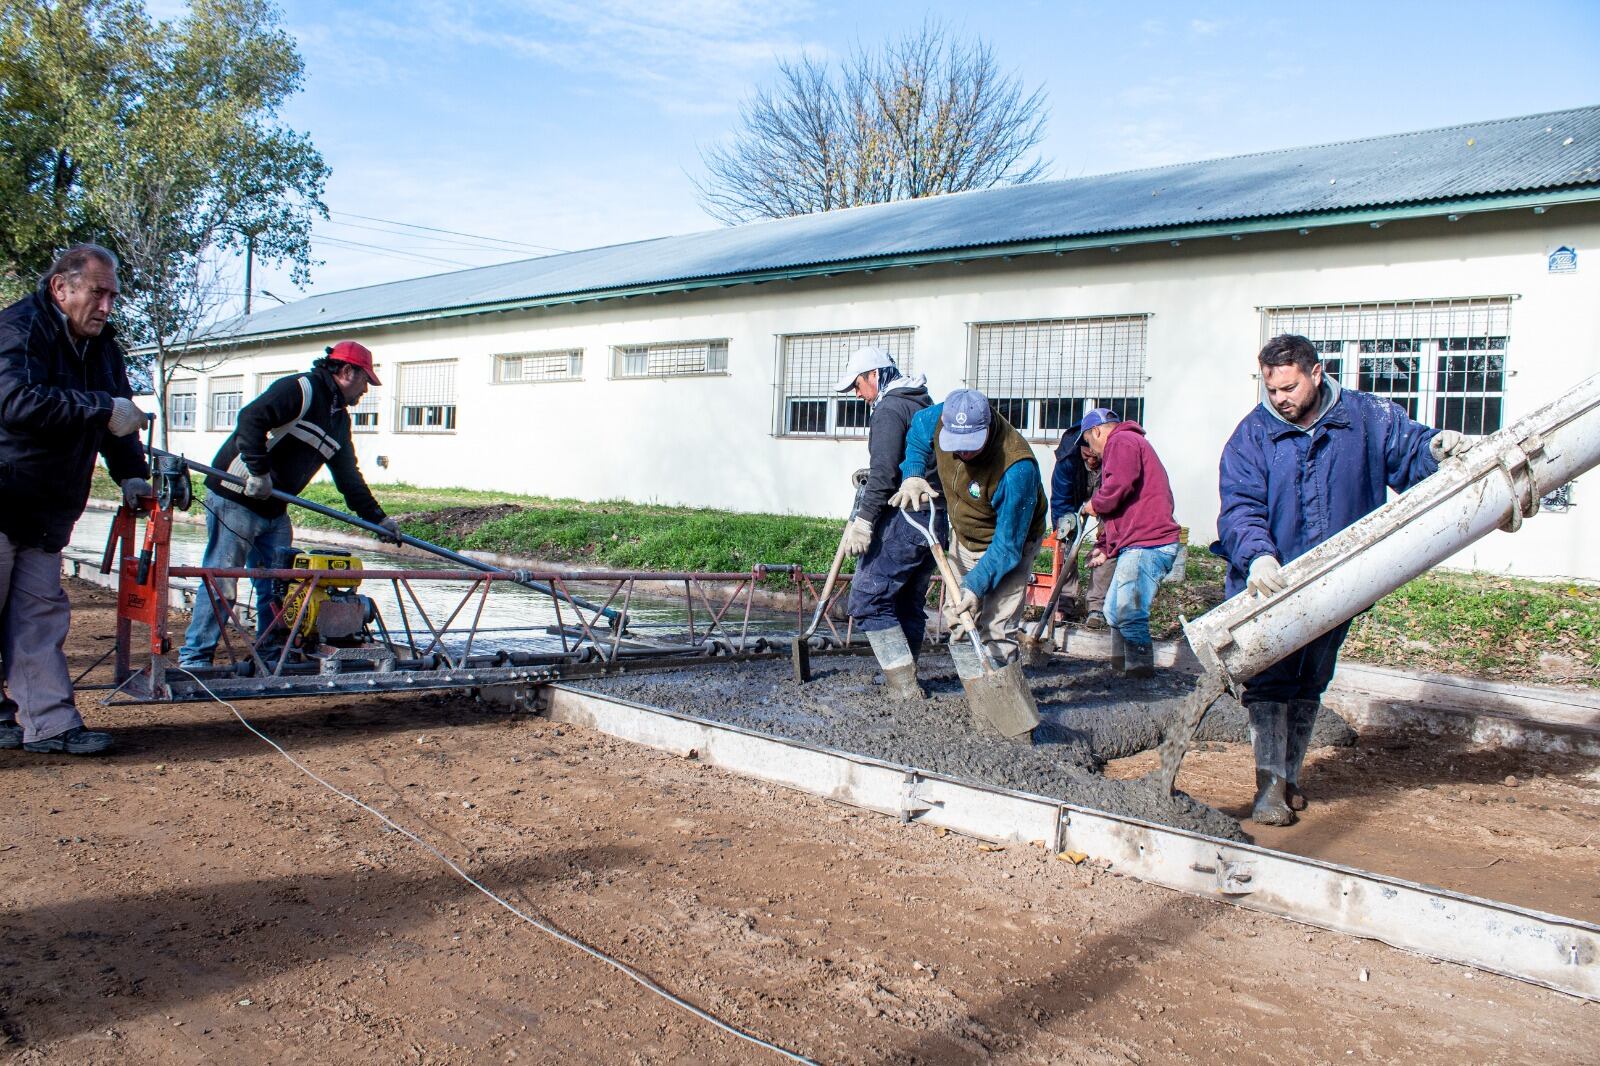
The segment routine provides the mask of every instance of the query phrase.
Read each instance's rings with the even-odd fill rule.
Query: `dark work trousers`
[[[869,632],[901,627],[914,654],[920,648],[927,626],[926,599],[934,568],[932,554],[923,535],[902,518],[898,510],[886,508],[875,524],[872,541],[857,565],[848,600],[848,611],[860,631]],[[942,510],[936,528],[942,544],[949,538]]]
[[[1319,701],[1330,682],[1335,670],[1338,652],[1347,635],[1351,623],[1347,621],[1249,679],[1245,684],[1242,701],[1246,706],[1257,703],[1285,703],[1296,700]]]

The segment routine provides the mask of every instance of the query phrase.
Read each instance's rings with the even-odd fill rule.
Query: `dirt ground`
[[[546,721],[485,714],[467,699],[248,702],[241,709],[312,768],[424,836],[507,897],[631,963],[727,1020],[824,1062],[1479,1062],[1580,1063],[1600,1044],[1600,1005],[1060,862],[1032,847],[983,850],[979,844],[732,777],[709,767]],[[300,775],[216,705],[103,710],[82,694],[91,723],[117,731],[120,753],[98,761],[0,751],[0,801],[10,813],[0,844],[0,1052],[19,1062],[774,1062],[512,917],[456,879],[430,855]],[[75,586],[74,669],[103,652],[112,629],[108,594]],[[1204,772],[1224,752],[1199,752],[1186,773]]]

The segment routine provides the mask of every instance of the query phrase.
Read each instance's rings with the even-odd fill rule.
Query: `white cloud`
[[[1215,35],[1221,26],[1220,22],[1195,18],[1189,22],[1190,31],[1196,35],[1203,36],[1210,36]]]

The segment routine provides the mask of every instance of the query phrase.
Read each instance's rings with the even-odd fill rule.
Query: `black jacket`
[[[899,487],[901,476],[900,465],[904,458],[906,436],[912,418],[921,410],[931,405],[931,399],[925,385],[903,385],[881,394],[874,405],[869,422],[869,476],[865,486],[858,516],[870,523],[876,523],[888,499]]]
[[[111,326],[85,344],[81,357],[53,300],[43,288],[0,312],[0,531],[16,544],[46,551],[59,551],[70,539],[72,528],[86,506],[97,455],[103,455],[114,480],[150,476],[138,436],[114,437],[106,430],[115,397],[132,398],[122,351]]]
[[[235,431],[223,444],[212,465],[240,477],[271,473],[274,489],[298,495],[326,463],[348,506],[360,517],[375,524],[385,517],[362,476],[351,441],[350,415],[343,397],[328,370],[316,368],[306,373],[280,379],[239,411]],[[263,517],[275,518],[285,513],[288,505],[274,498],[259,500],[243,496],[240,488],[211,475],[206,478],[207,489],[239,503]]]
[[[1074,424],[1063,436],[1055,452],[1056,464],[1052,475],[1050,509],[1052,526],[1058,523],[1064,513],[1078,510],[1092,495],[1098,480],[1087,468],[1076,445],[1080,430],[1080,424]]]

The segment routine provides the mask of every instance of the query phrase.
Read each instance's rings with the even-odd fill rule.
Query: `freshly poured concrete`
[[[919,677],[930,696],[926,703],[901,704],[886,697],[872,659],[861,657],[817,658],[810,683],[795,682],[787,660],[707,666],[582,683],[607,695],[954,776],[1061,799],[1082,806],[1145,819],[1231,839],[1244,839],[1239,822],[1182,794],[1168,797],[1152,781],[1113,781],[1098,774],[1103,761],[1150,749],[1160,742],[1163,723],[1178,710],[1189,687],[1187,677],[1127,680],[1101,664],[1061,659],[1028,672],[1045,723],[1038,730],[1034,747],[1016,746],[972,723],[962,689],[947,655],[925,655]],[[1198,735],[1201,740],[1244,740],[1246,733],[1242,709],[1224,700],[1209,714]],[[1349,743],[1350,732],[1336,717],[1320,724],[1316,743]]]

